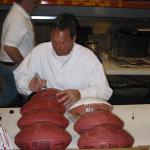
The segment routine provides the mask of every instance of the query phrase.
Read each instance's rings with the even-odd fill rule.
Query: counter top
[[[135,141],[133,147],[139,146],[148,145],[150,144],[150,118],[149,120],[150,112],[150,104],[142,104],[138,105],[115,105],[113,110],[113,114],[114,113],[120,117],[124,122],[125,125],[124,128],[126,130],[133,136]],[[19,118],[21,117],[19,108],[0,108],[0,116],[1,118],[0,122],[3,128],[4,127],[6,130],[11,140],[12,144],[15,150],[17,148],[15,144],[14,143],[14,138],[17,133],[18,131],[19,133],[19,129],[16,124]],[[66,113],[66,117],[69,118],[70,122],[70,123],[66,130],[72,135],[72,141],[68,147],[68,149],[77,149],[77,141],[79,137],[73,129],[74,121],[75,121],[74,118]]]
[[[150,68],[135,68],[131,67],[131,68],[120,67],[115,64],[114,63],[109,61],[106,61],[102,63],[105,71],[107,75],[150,75]]]

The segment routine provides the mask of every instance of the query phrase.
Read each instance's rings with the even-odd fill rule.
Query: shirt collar
[[[13,5],[13,7],[17,9],[17,11],[18,9],[20,13],[27,18],[30,19],[30,15],[18,4],[14,2]]]
[[[53,54],[54,58],[55,58],[60,62],[63,64],[67,62],[70,58],[71,57],[74,50],[74,45],[71,51],[68,55],[62,56],[58,56],[53,48]]]

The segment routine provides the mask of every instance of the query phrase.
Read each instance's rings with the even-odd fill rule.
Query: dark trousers
[[[9,66],[1,64],[0,65],[0,107],[7,107],[14,101],[17,96],[17,91],[15,82],[13,74],[13,70],[17,67],[15,66]]]

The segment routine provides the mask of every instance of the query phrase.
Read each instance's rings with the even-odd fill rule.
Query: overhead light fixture
[[[41,0],[41,4],[48,4],[48,1]]]
[[[51,20],[57,18],[54,16],[31,16],[31,19],[38,19],[43,20],[41,19],[47,20]]]

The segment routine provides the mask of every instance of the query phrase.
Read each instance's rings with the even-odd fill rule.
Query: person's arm
[[[58,102],[62,103],[64,106],[68,107],[72,104],[77,101],[81,98],[80,91],[77,89],[65,89],[67,90],[63,90],[57,93],[56,96],[60,97],[58,100]]]
[[[98,63],[95,64],[91,71],[91,73],[89,77],[90,82],[89,83],[88,87],[83,89],[79,89],[81,95],[81,99],[83,97],[91,97],[91,96],[95,97],[99,97],[105,100],[109,100],[110,96],[111,98],[112,92],[113,92],[108,83],[108,81],[105,74],[102,64],[98,62]]]
[[[35,78],[33,73],[30,73],[32,72],[27,69],[27,71],[24,66],[26,65],[26,62],[25,64],[23,60],[23,64],[22,62],[19,67],[13,72],[14,74],[16,85],[18,92],[25,95],[29,95],[33,92],[37,92],[43,89],[46,85],[46,80],[44,79],[40,79],[40,80]]]
[[[31,52],[20,64],[13,72],[16,84],[17,89],[20,94],[29,95],[33,92],[29,89],[29,85],[34,75],[33,71],[32,73],[32,68],[30,62],[31,64]]]
[[[29,89],[34,92],[37,92],[41,90],[46,87],[46,82],[48,82],[44,79],[40,79],[35,76],[34,76],[30,82],[29,85]]]
[[[38,91],[45,87],[46,83],[46,80],[41,78],[42,79],[39,79],[35,78],[35,74],[38,73],[39,75],[39,73],[43,74],[42,73],[40,70],[41,66],[40,59],[41,55],[37,53],[38,48],[34,48],[29,54],[21,63],[17,68],[13,71],[16,84],[17,89],[19,93],[26,95],[30,95],[33,91],[34,92]],[[41,75],[40,77],[42,77]]]
[[[97,62],[91,70],[90,74],[88,76],[89,80],[88,87],[87,87],[83,89],[68,89],[61,91],[56,94],[59,97],[58,101],[67,107],[71,105],[75,102],[81,99],[81,98],[88,97],[99,97],[105,100],[107,100],[111,97],[112,93],[112,89],[110,88],[106,77],[104,72],[103,67],[101,63]]]
[[[23,58],[21,54],[17,48],[16,47],[8,46],[7,47],[5,44],[4,49],[8,55],[16,64],[20,64],[22,62]]]
[[[27,31],[25,27],[24,22],[19,22],[21,21],[15,22],[15,21],[11,23],[7,29],[7,33],[6,31],[5,36],[3,43],[4,45],[4,49],[5,51],[8,55],[16,64],[20,64],[24,58],[23,57],[21,53],[20,54],[20,49],[18,49],[19,45],[23,42],[22,41],[27,33]]]

